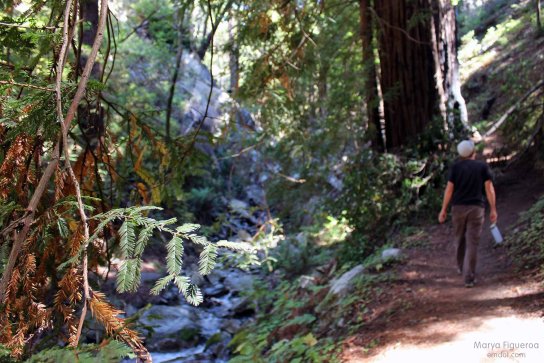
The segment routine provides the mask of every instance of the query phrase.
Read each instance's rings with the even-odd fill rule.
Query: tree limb
[[[24,224],[20,233],[18,233],[13,244],[7,264],[0,281],[0,304],[5,302],[7,286],[11,278],[12,273],[23,243],[26,239],[37,207],[58,164],[60,153],[60,143],[57,143],[53,152],[51,160],[40,180],[36,189],[27,208],[30,213],[24,220]],[[69,109],[64,120],[65,127],[68,128],[75,116],[79,104],[84,94],[92,68],[95,62],[102,41],[108,4],[108,0],[101,0],[101,13],[96,37],[94,41],[92,49],[87,61],[80,81]]]
[[[36,89],[46,91],[53,92],[56,90],[54,89],[45,87],[37,86],[30,84],[24,84],[11,81],[4,81],[0,80],[0,85],[10,85],[18,87],[22,87]]]
[[[544,79],[538,83],[532,88],[520,99],[504,113],[498,121],[493,124],[490,128],[482,137],[488,137],[495,133],[498,129],[515,110],[530,96],[540,88],[544,86]]]
[[[197,52],[198,55],[201,60],[203,59],[210,45],[213,42],[213,38],[217,30],[219,25],[227,12],[232,6],[235,0],[229,0],[222,9],[218,12],[218,16],[216,17],[215,22],[212,19],[211,22],[212,28],[205,39],[203,41]],[[209,16],[211,20],[211,9],[209,9]],[[209,3],[207,7],[212,7]]]

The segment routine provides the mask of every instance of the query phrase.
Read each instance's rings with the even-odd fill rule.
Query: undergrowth
[[[235,355],[229,362],[235,363],[282,362],[340,362],[341,342],[347,336],[359,330],[363,326],[368,310],[365,305],[380,291],[379,285],[389,278],[388,274],[372,275],[363,274],[353,282],[352,292],[341,298],[328,294],[327,277],[314,279],[315,283],[307,286],[299,279],[293,282],[284,281],[272,291],[267,284],[259,284],[252,296],[257,303],[258,314],[256,323],[239,332],[231,341],[230,346]]]
[[[518,222],[515,232],[506,238],[506,244],[509,250],[509,254],[514,262],[515,266],[520,270],[530,270],[539,268],[541,273],[544,272],[544,197],[541,197],[529,210],[522,214]]]

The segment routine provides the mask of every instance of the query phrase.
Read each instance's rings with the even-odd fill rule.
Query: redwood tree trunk
[[[365,81],[365,99],[370,135],[372,143],[374,149],[382,152],[385,148],[385,144],[382,135],[382,128],[380,120],[379,105],[379,99],[374,54],[374,49],[372,44],[374,28],[371,10],[372,5],[371,0],[359,0],[360,10],[360,21],[363,57],[363,61]]]
[[[460,92],[456,51],[455,28],[455,14],[449,0],[414,0],[410,1],[380,0],[375,5],[379,28],[379,50],[381,70],[381,85],[383,94],[386,138],[386,146],[388,150],[396,149],[433,126],[445,129],[449,104],[452,109],[456,102],[460,110],[464,104]]]

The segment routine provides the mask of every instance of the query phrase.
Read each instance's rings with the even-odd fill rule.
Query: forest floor
[[[477,285],[471,289],[464,287],[462,276],[458,275],[455,260],[455,247],[451,241],[452,231],[451,220],[444,224],[428,226],[418,235],[427,241],[422,245],[407,250],[407,263],[397,267],[398,278],[384,289],[370,308],[370,317],[362,329],[345,341],[342,358],[346,362],[502,362],[542,362],[544,355],[544,321],[541,314],[544,309],[544,287],[534,272],[520,273],[516,271],[504,247],[494,248],[488,225],[484,226],[478,254]],[[516,222],[520,213],[529,209],[544,191],[544,180],[530,171],[516,170],[501,176],[496,186],[499,218],[498,223],[504,234],[517,233]],[[511,347],[522,343],[537,343],[538,347]],[[487,343],[498,344],[498,348],[486,347]]]

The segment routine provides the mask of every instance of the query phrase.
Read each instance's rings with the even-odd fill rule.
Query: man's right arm
[[[486,195],[488,202],[490,206],[490,219],[491,223],[496,223],[498,216],[496,208],[496,199],[495,190],[493,184],[491,180],[487,180],[485,183],[485,187]]]
[[[454,184],[450,181],[448,181],[444,194],[443,199],[442,208],[439,214],[439,223],[443,223],[446,219],[447,213],[447,208],[452,198],[453,193],[454,189]]]

